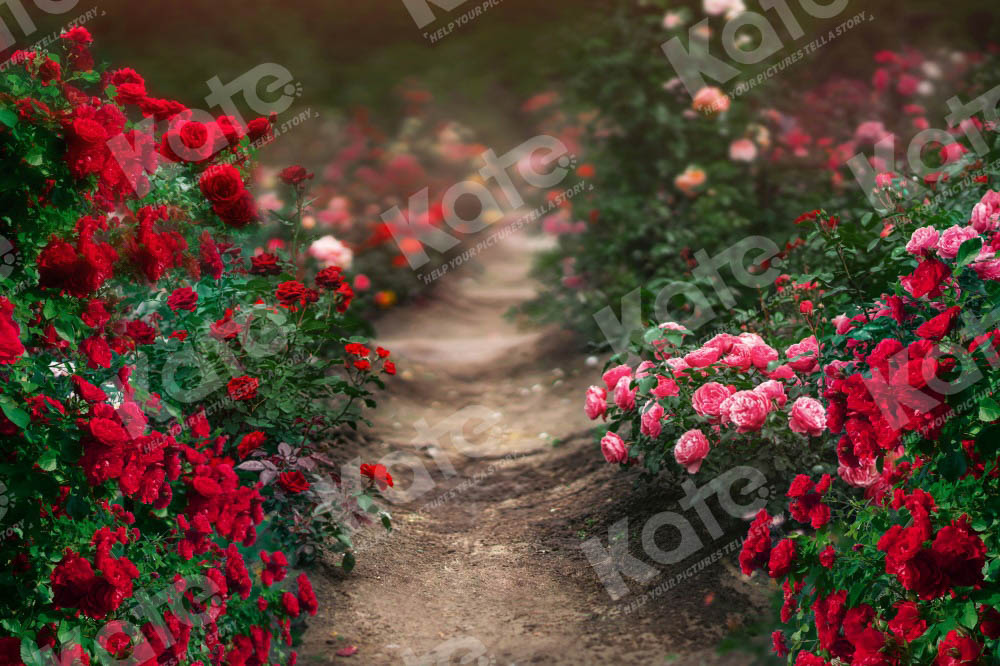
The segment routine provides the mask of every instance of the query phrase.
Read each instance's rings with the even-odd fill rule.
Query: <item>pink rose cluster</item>
[[[979,277],[984,280],[1000,280],[1000,259],[995,255],[1000,248],[1000,233],[996,233],[1000,227],[1000,192],[990,190],[973,208],[968,225],[955,225],[941,232],[931,226],[926,226],[915,229],[906,245],[907,252],[922,260],[932,257],[935,253],[940,259],[955,260],[963,243],[969,240],[982,237],[983,241],[981,250],[971,265]]]
[[[629,365],[618,365],[607,370],[602,377],[604,386],[591,386],[586,392],[585,411],[590,420],[607,419],[609,409],[615,409],[623,415],[632,413],[640,434],[652,440],[657,440],[674,417],[660,401],[681,395],[679,381],[693,389],[689,405],[691,418],[704,421],[708,432],[717,436],[727,427],[741,434],[761,431],[771,413],[787,412],[787,425],[792,432],[809,437],[820,436],[826,429],[826,408],[815,398],[802,396],[789,403],[785,385],[802,385],[799,374],[812,374],[819,370],[819,344],[814,335],[789,346],[783,355],[754,333],[743,333],[737,336],[724,333],[714,337],[699,348],[682,355],[666,358],[664,346],[654,345],[659,364],[644,360],[633,370]],[[694,428],[684,431],[674,444],[674,459],[690,473],[696,473],[709,453],[712,444],[703,429]],[[601,446],[605,458],[612,463],[629,463],[628,446],[616,433],[610,432],[602,439]],[[758,373],[764,379],[747,391],[719,381],[725,372]],[[656,382],[640,400],[639,391],[640,381],[655,376]],[[673,411],[685,411],[688,406],[683,400]]]

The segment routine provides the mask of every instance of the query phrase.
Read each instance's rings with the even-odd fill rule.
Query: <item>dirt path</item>
[[[359,562],[351,575],[329,566],[326,576],[316,576],[322,611],[311,622],[301,663],[428,664],[748,664],[753,660],[745,654],[718,657],[712,646],[743,619],[757,615],[761,595],[734,570],[732,552],[628,614],[622,609],[673,576],[671,568],[653,563],[660,574],[647,584],[628,581],[631,593],[614,602],[580,546],[595,536],[608,546],[608,525],[629,517],[629,550],[646,561],[638,534],[646,518],[659,511],[677,510],[677,495],[644,486],[633,489],[634,475],[622,473],[603,462],[582,409],[582,395],[601,369],[587,366],[568,335],[555,329],[523,330],[505,320],[502,314],[534,293],[528,270],[538,241],[516,234],[461,272],[445,275],[431,302],[401,310],[380,325],[380,344],[392,350],[401,372],[376,411],[372,438],[362,446],[362,458],[374,461],[391,454],[410,464],[392,468],[399,490],[409,489],[411,497],[390,496],[395,529],[386,537],[376,525],[355,536]],[[707,546],[675,567],[680,571],[739,537],[741,525],[727,525],[725,537],[714,539],[692,520]],[[354,657],[336,657],[336,651],[351,644],[359,648]]]

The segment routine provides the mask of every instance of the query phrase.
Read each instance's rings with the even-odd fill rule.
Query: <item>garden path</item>
[[[522,329],[503,316],[509,308],[532,297],[536,289],[529,275],[532,257],[544,241],[519,232],[490,249],[475,262],[443,277],[428,302],[399,309],[379,323],[379,343],[392,351],[399,370],[373,416],[376,423],[358,452],[368,462],[396,451],[422,463],[429,476],[409,503],[388,505],[396,529],[387,536],[374,525],[355,537],[358,564],[350,575],[328,566],[328,576],[313,576],[321,602],[320,615],[311,619],[301,663],[451,664],[748,664],[748,655],[718,657],[711,647],[762,601],[728,561],[717,564],[627,616],[617,611],[671,575],[667,570],[647,586],[631,584],[632,594],[614,603],[579,546],[596,535],[607,546],[609,525],[628,515],[638,531],[645,516],[676,506],[676,498],[632,491],[633,475],[620,473],[602,460],[582,408],[582,397],[601,369],[588,366],[570,334],[557,328]],[[399,473],[397,488],[415,488],[411,474]],[[354,657],[337,657],[336,651],[357,645]]]

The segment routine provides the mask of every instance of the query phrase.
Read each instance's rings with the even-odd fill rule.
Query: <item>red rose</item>
[[[916,602],[911,601],[899,602],[895,605],[897,612],[895,618],[888,623],[889,628],[900,641],[907,642],[913,641],[926,631],[927,623],[920,618],[918,607]]]
[[[71,380],[78,395],[85,401],[91,403],[104,403],[108,398],[106,394],[103,390],[77,375],[73,375]]]
[[[213,204],[213,210],[222,220],[225,224],[237,228],[243,228],[258,218],[258,213],[255,200],[249,191],[243,190],[235,199],[229,202],[222,202]]]
[[[297,617],[300,613],[300,605],[298,599],[289,592],[284,592],[281,598],[281,602],[284,612],[291,617]]]
[[[952,630],[938,646],[938,655],[934,666],[966,666],[979,663],[982,650],[982,646],[972,638],[961,634],[956,630]]]
[[[316,276],[315,281],[317,286],[325,289],[336,290],[343,282],[343,277],[340,266],[330,266],[320,271]]]
[[[369,479],[373,484],[377,484],[380,490],[384,490],[388,487],[394,486],[393,479],[385,466],[381,464],[361,464],[360,469],[361,475]]]
[[[116,88],[116,101],[121,104],[131,104],[138,105],[146,96],[146,90],[144,84],[138,83],[123,83]]]
[[[21,342],[19,325],[13,319],[14,305],[7,298],[0,296],[0,364],[13,364],[26,352]]]
[[[304,302],[305,298],[306,288],[303,284],[297,281],[287,281],[280,284],[277,288],[275,295],[278,301],[287,306],[292,306]]]
[[[251,267],[249,273],[257,275],[276,275],[282,272],[277,256],[269,253],[262,253],[251,258]]]
[[[949,525],[939,530],[932,544],[932,550],[937,557],[941,568],[948,577],[952,586],[973,586],[983,583],[983,569],[986,558],[986,548],[982,540],[972,529],[967,515],[963,515],[959,520],[955,520]]]
[[[906,290],[915,298],[926,296],[934,299],[941,294],[940,284],[952,273],[948,267],[941,262],[933,259],[929,259],[921,262],[911,275],[901,277],[901,282]]]
[[[96,580],[91,563],[71,551],[66,553],[60,562],[50,574],[50,581],[53,592],[53,602],[56,607],[67,608],[77,608],[88,593],[91,585]]]
[[[247,458],[249,454],[260,448],[266,440],[265,434],[260,431],[253,431],[243,437],[237,447],[237,453],[240,459]]]
[[[124,445],[130,440],[129,435],[119,424],[112,420],[107,418],[94,418],[89,422],[88,426],[91,433],[95,438],[103,444],[112,448]]]
[[[39,66],[38,74],[40,79],[43,83],[45,85],[54,80],[58,80],[61,76],[61,67],[58,63],[48,58]]]
[[[210,325],[210,335],[219,340],[229,340],[234,339],[240,332],[243,327],[232,319],[233,313],[231,309],[227,309],[224,317]]]
[[[831,569],[835,561],[836,553],[833,545],[829,545],[819,553],[819,559],[820,563],[824,568]]]
[[[301,573],[297,578],[298,588],[298,598],[302,609],[306,611],[311,615],[316,615],[318,608],[318,602],[310,582],[305,573]]]
[[[243,401],[252,400],[257,397],[257,392],[259,385],[259,379],[248,376],[242,376],[231,379],[227,386],[227,391],[232,400],[237,401]]]
[[[953,306],[940,314],[930,319],[916,329],[916,334],[922,338],[938,341],[944,337],[950,332],[958,318],[962,308],[957,306]]]
[[[110,320],[110,315],[107,311],[104,302],[97,300],[92,300],[88,302],[86,310],[81,315],[81,320],[90,327],[96,329],[102,329]]]
[[[256,118],[248,122],[247,132],[251,141],[255,141],[262,138],[270,135],[271,131],[271,124],[268,118]]]
[[[1000,637],[1000,611],[994,608],[982,606],[980,610],[981,623],[980,628],[983,634],[989,638],[994,640]]]
[[[198,296],[196,292],[189,287],[183,287],[175,290],[168,298],[167,303],[168,307],[174,311],[180,310],[195,311],[198,300]]]
[[[775,579],[785,577],[789,572],[796,555],[796,547],[794,542],[789,539],[784,539],[771,551],[768,564],[770,577]]]
[[[285,183],[292,186],[297,186],[307,180],[313,178],[314,174],[308,172],[304,167],[298,165],[295,165],[284,168],[278,177]]]
[[[762,508],[756,516],[750,527],[739,556],[741,571],[746,575],[750,575],[757,569],[765,566],[770,556],[771,546],[771,537],[770,532],[771,516]]]
[[[210,165],[202,174],[199,180],[200,189],[204,196],[213,204],[222,203],[231,203],[241,196],[245,188],[242,178],[238,170],[230,164]]]
[[[77,139],[85,144],[96,146],[104,143],[108,138],[107,132],[101,124],[89,118],[76,118],[73,122],[71,127],[73,135]]]
[[[112,358],[111,349],[107,342],[101,337],[97,336],[93,336],[84,340],[80,345],[80,349],[88,359],[88,367],[94,369],[101,367],[109,370]]]
[[[129,321],[126,325],[126,334],[139,344],[151,344],[155,341],[156,331],[154,328],[139,320]]]
[[[383,370],[390,375],[396,375],[396,369],[395,364],[391,361],[386,361],[383,366]]]
[[[233,116],[221,116],[216,119],[216,124],[220,132],[230,146],[236,146],[241,140],[244,135],[244,130],[238,122]]]
[[[304,492],[309,489],[310,485],[302,473],[298,471],[286,471],[279,475],[278,480],[278,484],[287,492],[294,494],[298,494]]]

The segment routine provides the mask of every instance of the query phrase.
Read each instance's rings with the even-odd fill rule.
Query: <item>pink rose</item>
[[[750,391],[738,391],[722,404],[721,409],[724,420],[732,423],[742,433],[760,430],[764,423],[769,412],[770,403],[769,399],[760,394]]]
[[[607,432],[601,441],[601,450],[607,462],[612,464],[625,462],[628,458],[626,445],[623,441],[616,433]]]
[[[1000,280],[1000,258],[996,258],[996,253],[983,247],[972,267],[981,280]]]
[[[655,367],[655,364],[652,362],[647,360],[641,362],[637,367],[635,373],[635,379],[637,380],[642,379],[650,375],[649,371]]]
[[[906,251],[915,256],[924,256],[937,248],[940,236],[939,232],[933,226],[926,226],[914,230],[906,246]]]
[[[672,379],[670,379],[661,375],[657,375],[657,379],[658,383],[656,387],[651,390],[651,394],[658,398],[670,397],[679,395],[679,388],[677,383]]]
[[[624,376],[619,379],[614,391],[614,399],[617,406],[624,411],[629,411],[635,408],[635,397],[639,387],[630,390],[631,378],[627,376]]]
[[[738,335],[737,338],[737,342],[741,342],[749,347],[753,347],[766,344],[765,340],[755,333],[745,332]]]
[[[743,138],[732,142],[729,147],[729,156],[732,161],[743,162],[752,162],[756,159],[757,153],[757,148],[753,141],[749,139]]]
[[[960,247],[965,241],[979,236],[979,232],[972,226],[962,227],[958,225],[954,225],[942,233],[939,241],[937,250],[939,255],[944,258],[952,259],[956,258]]]
[[[776,403],[778,408],[783,407],[787,402],[787,397],[784,391],[784,385],[778,381],[772,380],[763,382],[753,389],[755,393],[760,394],[768,400],[769,407],[773,409],[773,403]]]
[[[818,342],[815,336],[811,336],[797,343],[791,345],[786,349],[785,354],[789,360],[788,364],[793,370],[810,374],[817,371],[819,358],[819,347]]]
[[[586,393],[585,412],[589,419],[596,420],[599,416],[606,419],[607,405],[607,393],[605,389],[597,386],[590,386]]]
[[[811,436],[820,436],[826,429],[826,410],[818,400],[810,397],[800,397],[794,402],[790,411],[789,428],[795,432]]]
[[[703,345],[703,348],[710,347],[718,349],[721,354],[726,354],[731,350],[733,346],[739,339],[727,333],[722,333],[715,336]]]
[[[762,371],[765,371],[770,363],[777,360],[779,357],[777,350],[766,344],[762,344],[753,347],[751,351],[751,358],[753,366]]]
[[[796,375],[790,366],[786,364],[782,364],[775,368],[775,370],[765,375],[770,379],[775,380],[787,380],[796,379]]]
[[[867,465],[857,468],[848,467],[844,465],[838,466],[838,475],[848,484],[855,487],[864,488],[868,488],[877,482],[880,477],[875,461],[872,461]]]
[[[990,190],[986,193],[978,204],[973,208],[970,221],[973,226],[980,234],[995,230],[1000,224],[1000,192]]]
[[[832,323],[837,327],[835,331],[837,335],[843,335],[852,329],[853,325],[851,319],[844,314],[840,314],[833,318]]]
[[[695,429],[686,432],[679,438],[674,448],[674,457],[678,464],[685,468],[688,473],[693,474],[698,472],[703,461],[708,454],[710,449],[709,442],[701,430]]]
[[[752,348],[748,345],[742,343],[738,343],[733,346],[729,353],[723,359],[724,364],[741,372],[748,370],[752,364]]]
[[[685,355],[683,360],[691,367],[697,368],[701,368],[709,366],[716,362],[720,356],[720,352],[717,348],[711,347],[703,347]]]
[[[619,365],[605,372],[602,377],[608,391],[612,391],[618,383],[619,379],[625,376],[631,376],[631,368],[627,365]]]
[[[662,428],[662,424],[664,412],[664,408],[656,402],[651,400],[646,405],[643,409],[641,416],[641,433],[654,439],[660,436]]]
[[[682,377],[686,376],[685,370],[689,369],[691,367],[683,358],[670,358],[665,360],[666,365],[672,370],[675,377]]]
[[[692,405],[695,411],[700,415],[709,419],[710,422],[718,422],[720,415],[720,407],[723,401],[727,400],[730,396],[729,390],[724,386],[715,382],[709,382],[698,388],[692,395]]]

